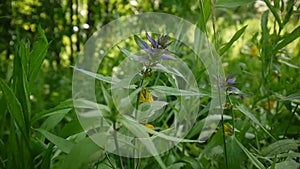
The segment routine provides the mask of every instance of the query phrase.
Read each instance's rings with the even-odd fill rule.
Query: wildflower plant
[[[161,167],[166,168],[158,155],[169,150],[180,142],[202,143],[211,135],[214,128],[199,135],[197,140],[184,139],[187,135],[199,116],[199,104],[202,98],[211,98],[211,102],[208,108],[210,114],[204,127],[220,121],[221,106],[224,101],[225,92],[222,87],[205,92],[202,88],[201,93],[194,74],[197,69],[191,70],[187,65],[177,54],[178,46],[183,43],[192,47],[195,53],[195,67],[203,64],[210,74],[223,78],[220,63],[216,60],[212,46],[207,41],[204,34],[195,26],[166,14],[154,14],[150,15],[145,14],[131,19],[143,20],[147,19],[147,24],[143,23],[141,27],[147,27],[147,32],[141,34],[138,27],[128,25],[122,28],[122,38],[132,37],[136,47],[141,50],[134,53],[115,43],[106,43],[106,35],[119,35],[120,30],[116,23],[125,23],[122,19],[108,27],[112,29],[101,29],[109,32],[99,32],[88,41],[76,65],[73,80],[73,96],[76,112],[80,122],[87,132],[92,140],[106,151],[121,156],[132,158],[154,157]],[[99,55],[98,51],[106,51],[110,49],[109,45],[118,45],[118,50],[126,57],[119,64],[111,76],[107,76],[94,72],[99,69],[99,62],[103,59],[105,52]],[[100,80],[100,89],[104,99],[101,103],[97,102],[95,96],[95,79]],[[179,31],[171,21],[180,22],[183,29]],[[173,32],[173,38],[161,31],[163,26],[167,32]],[[210,78],[212,84],[207,86],[220,85],[218,81]],[[195,39],[191,41],[186,37],[191,34],[195,34]],[[139,160],[133,160],[134,165],[138,165]],[[117,37],[114,41],[118,42],[122,40]],[[123,165],[120,158],[119,166]],[[161,20],[164,16],[167,20]],[[157,124],[164,127],[156,127]]]

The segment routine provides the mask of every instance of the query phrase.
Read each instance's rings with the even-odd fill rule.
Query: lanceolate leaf
[[[238,30],[227,44],[225,44],[225,46],[220,49],[220,55],[223,55],[232,45],[235,41],[239,39],[239,38],[244,32],[247,27],[247,25],[243,27],[239,30]]]
[[[269,136],[275,140],[276,140],[267,130],[258,120],[255,116],[251,113],[242,105],[238,105],[237,108],[241,112],[246,116],[249,118],[263,129]]]
[[[230,8],[237,7],[242,5],[246,5],[255,1],[256,0],[217,0],[216,7],[219,8]]]
[[[197,92],[193,91],[183,90],[175,88],[164,86],[154,86],[149,88],[152,89],[156,91],[157,92],[162,93],[167,95],[180,96],[208,96],[208,94],[204,93]]]
[[[23,134],[27,133],[25,131],[26,127],[24,118],[23,113],[22,107],[19,101],[16,97],[12,90],[9,87],[0,77],[0,87],[2,90],[4,97],[5,97],[8,109],[11,115],[15,120],[19,128],[23,133]]]
[[[50,141],[54,144],[61,150],[66,153],[69,153],[71,150],[74,144],[74,143],[65,139],[55,135],[43,129],[35,129],[38,131],[42,134]]]
[[[290,33],[284,36],[284,38],[276,47],[277,50],[279,50],[287,45],[292,42],[300,36],[300,26],[299,26]]]
[[[211,14],[211,1],[207,0],[198,0],[200,8],[199,26],[197,27],[199,27],[201,31],[206,32],[206,24]]]
[[[273,143],[267,147],[268,148],[263,149],[262,154],[265,156],[272,156],[277,155],[282,153],[287,152],[291,150],[297,150],[297,149],[300,145],[298,142],[292,139],[286,139],[284,140],[279,140],[274,143]]]
[[[29,75],[29,81],[31,85],[31,87],[38,74],[39,73],[41,64],[42,64],[47,52],[49,45],[46,37],[43,30],[42,30],[41,26],[38,26],[38,32],[39,34],[38,41],[37,41],[33,44],[33,48],[31,53],[30,54],[29,59],[30,61],[29,66],[30,70]]]
[[[283,26],[283,25],[280,18],[278,13],[277,12],[275,8],[270,2],[270,0],[264,0],[264,1],[274,16],[276,21],[281,29]]]
[[[244,147],[242,143],[240,143],[236,138],[235,140],[236,142],[239,146],[244,152],[248,157],[253,164],[258,168],[261,169],[265,169],[264,165],[249,151],[246,147]]]
[[[115,78],[113,78],[99,74],[95,73],[82,69],[72,66],[70,67],[74,68],[77,72],[78,71],[87,75],[95,78],[101,81],[112,84],[115,84],[120,81]]]

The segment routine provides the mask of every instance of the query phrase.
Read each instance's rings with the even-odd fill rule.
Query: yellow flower
[[[253,56],[257,56],[257,55],[259,51],[256,45],[252,45],[250,49],[250,55]]]
[[[269,102],[265,102],[264,107],[265,109],[269,110],[270,109],[274,109],[275,105],[275,101],[277,101],[275,99],[271,99]]]
[[[233,135],[233,131],[232,127],[228,124],[224,124],[223,128],[224,126],[224,132],[225,136],[232,136]]]
[[[140,94],[140,98],[139,99],[141,103],[147,102],[152,103],[153,101],[153,99],[150,93],[147,89],[145,89],[141,91]]]
[[[146,123],[145,122],[144,126],[152,130],[156,129],[155,128],[153,125]]]

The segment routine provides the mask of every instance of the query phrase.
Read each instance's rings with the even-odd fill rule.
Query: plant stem
[[[227,154],[226,139],[224,127],[224,123],[223,114],[222,112],[221,118],[222,132],[223,137],[224,151],[225,159],[226,169],[228,169],[228,163]]]
[[[119,154],[119,147],[117,139],[117,133],[116,126],[116,122],[114,122],[113,125],[114,133],[113,134],[116,150],[119,157],[119,161],[120,163],[121,169],[125,169],[124,168],[121,156]]]

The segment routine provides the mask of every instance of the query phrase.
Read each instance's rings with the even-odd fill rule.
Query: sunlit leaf
[[[283,40],[276,46],[277,51],[278,50],[284,47],[295,40],[295,39],[299,38],[300,34],[300,26],[299,26],[296,28],[290,33],[284,36]]]
[[[113,78],[99,74],[95,73],[82,69],[72,66],[69,67],[71,67],[77,71],[78,71],[92,77],[104,82],[112,84],[115,84],[119,82],[120,81],[115,78]]]
[[[246,5],[255,1],[256,0],[217,0],[216,5],[217,8],[230,8],[237,7],[242,5]]]
[[[220,50],[220,55],[223,55],[232,45],[235,41],[239,39],[239,37],[243,34],[247,27],[247,25],[243,27],[235,33],[228,43],[225,44],[224,47],[223,46]]]

